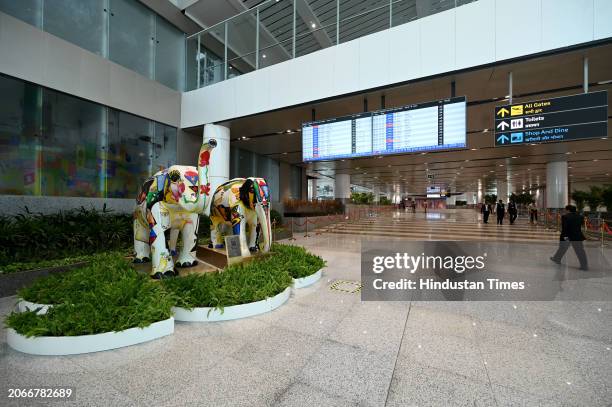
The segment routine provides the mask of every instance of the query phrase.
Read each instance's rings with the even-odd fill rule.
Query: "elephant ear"
[[[249,196],[249,192],[253,186],[253,181],[250,179],[246,179],[242,186],[239,189],[239,198],[243,203],[246,207],[250,207]]]

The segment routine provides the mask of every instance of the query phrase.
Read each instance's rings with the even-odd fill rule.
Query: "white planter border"
[[[293,279],[294,283],[294,288],[298,289],[307,287],[313,284],[322,278],[322,269],[320,269],[320,270],[313,274],[309,276],[301,278]]]
[[[174,317],[156,322],[144,328],[131,328],[117,332],[108,332],[99,334],[78,336],[62,336],[54,337],[50,336],[34,337],[29,338],[16,332],[12,327],[7,330],[7,342],[10,347],[20,352],[37,355],[68,355],[97,352],[129,346],[157,339],[174,333]]]
[[[291,292],[291,287],[287,287],[284,291],[270,298],[255,302],[224,307],[223,312],[218,309],[210,307],[198,307],[191,310],[180,307],[173,307],[174,317],[176,321],[191,322],[211,322],[231,320],[244,318],[268,312],[277,308],[283,304],[289,299]]]
[[[35,303],[22,299],[21,298],[17,305],[18,311],[20,313],[28,311],[33,311],[40,308],[36,315],[46,314],[49,308],[54,306],[50,304],[39,304]]]

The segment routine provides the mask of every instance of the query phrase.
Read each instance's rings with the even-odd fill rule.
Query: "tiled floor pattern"
[[[177,323],[174,335],[145,344],[94,354],[63,357],[35,357],[16,352],[7,346],[5,332],[0,335],[0,381],[3,398],[8,387],[74,386],[77,398],[68,404],[83,406],[463,406],[609,406],[612,402],[612,302],[360,302],[360,295],[328,289],[337,280],[360,281],[360,236],[326,234],[299,239],[294,244],[304,245],[325,258],[328,263],[322,280],[313,286],[295,292],[287,303],[273,312],[248,319],[211,324]],[[5,315],[14,307],[15,297],[0,298],[0,314]],[[45,405],[39,401],[16,402],[2,398],[0,405]],[[601,278],[597,284],[612,284],[611,278]],[[607,248],[604,255],[610,260],[610,252]]]

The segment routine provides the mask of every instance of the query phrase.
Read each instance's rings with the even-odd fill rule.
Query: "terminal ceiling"
[[[333,177],[338,173],[351,174],[351,183],[371,188],[377,186],[382,189],[404,193],[422,193],[430,181],[426,174],[434,174],[434,181],[451,187],[453,191],[476,191],[480,182],[485,191],[493,189],[497,181],[510,181],[517,190],[545,185],[547,161],[569,161],[570,183],[612,182],[612,139],[608,128],[608,138],[556,143],[494,148],[493,121],[493,106],[507,104],[508,86],[508,72],[513,71],[513,103],[581,93],[583,80],[583,57],[589,57],[589,91],[612,90],[612,43],[597,46],[570,51],[403,84],[236,119],[230,122],[233,146],[293,164],[305,166],[309,174]],[[456,96],[466,96],[468,101],[467,134],[468,149],[330,161],[303,164],[302,159],[300,123],[312,120],[313,108],[317,120],[363,112],[367,101],[367,111],[380,109],[383,95],[386,108],[441,99],[451,96],[451,81],[455,81]]]

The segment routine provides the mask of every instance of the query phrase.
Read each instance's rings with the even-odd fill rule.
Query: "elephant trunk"
[[[210,192],[210,186],[208,174],[208,168],[210,161],[211,152],[217,145],[216,140],[211,138],[201,146],[198,158],[198,199],[199,213],[203,212],[206,207],[206,202]]]
[[[255,209],[261,229],[261,234],[263,238],[264,246],[262,251],[266,252],[270,250],[270,247],[272,243],[270,219],[270,210],[269,206],[265,206],[261,204],[256,204]]]

